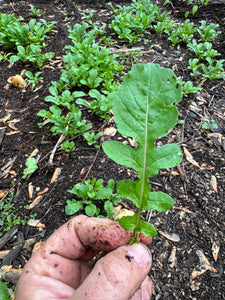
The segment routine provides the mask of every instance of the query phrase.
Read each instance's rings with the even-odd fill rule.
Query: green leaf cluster
[[[47,34],[51,32],[56,22],[51,22],[49,25],[45,20],[41,19],[38,23],[36,19],[31,19],[28,24],[21,24],[20,19],[16,19],[13,14],[6,14],[0,13],[0,45],[8,46],[14,50],[18,45],[24,46],[24,47],[30,44],[41,44],[44,40],[46,38]]]
[[[62,109],[56,105],[50,106],[50,111],[44,110],[39,111],[37,115],[44,118],[49,118],[50,122],[54,124],[50,129],[53,134],[53,135],[62,134],[66,136],[73,136],[77,134],[86,132],[87,131],[93,127],[89,124],[86,124],[86,120],[82,119],[81,120],[82,114],[82,113],[80,109],[74,104],[73,104],[71,105],[70,106],[70,111],[65,116],[63,113]]]
[[[133,0],[131,6],[122,6],[118,5],[115,9],[111,3],[111,7],[115,15],[115,16],[110,26],[114,31],[119,38],[121,39],[130,41],[132,43],[140,40],[143,32],[148,28],[152,28],[152,23],[156,18],[159,11],[157,5],[153,4],[147,0]]]
[[[7,197],[7,198],[0,202],[0,236],[2,236],[3,232],[7,232],[8,231],[14,226],[17,224],[20,224],[21,222],[20,218],[17,217],[17,210],[13,202],[14,193],[12,191]]]
[[[115,89],[118,85],[115,81],[113,84],[114,77],[119,75],[123,68],[116,60],[119,55],[110,55],[110,48],[101,48],[99,44],[95,40],[97,36],[96,34],[96,30],[90,30],[90,25],[85,22],[81,24],[75,24],[73,28],[69,26],[69,37],[72,41],[73,45],[66,46],[66,53],[63,58],[65,69],[62,70],[60,80],[57,84],[60,89],[65,88],[71,88],[77,86],[86,86],[90,88],[97,88],[101,85],[104,90],[111,91]]]
[[[181,161],[182,155],[180,148],[175,144],[167,144],[160,147],[156,147],[154,141],[156,138],[165,136],[170,129],[176,125],[178,114],[176,104],[181,100],[182,94],[182,87],[178,82],[172,70],[160,68],[160,66],[155,64],[137,64],[132,69],[125,77],[121,86],[117,91],[113,93],[113,110],[118,131],[123,135],[134,138],[139,144],[136,149],[117,141],[110,141],[102,143],[103,149],[107,156],[119,164],[132,168],[137,172],[138,180],[133,182],[131,179],[122,180],[117,183],[117,190],[121,196],[131,200],[137,208],[137,214],[132,217],[124,217],[118,222],[127,230],[135,230],[135,239],[137,234],[144,233],[148,236],[152,236],[156,234],[154,226],[141,220],[141,213],[143,209],[150,210],[154,209],[162,212],[173,206],[173,199],[168,195],[162,192],[151,192],[151,188],[147,179],[156,175],[161,168],[168,168],[173,167]]]
[[[73,199],[71,200],[67,200],[67,204],[65,208],[66,214],[71,215],[79,211],[80,209],[85,208],[85,213],[89,216],[93,216],[95,215],[99,217],[104,217],[100,213],[101,209],[98,207],[97,202],[99,200],[104,200],[104,209],[106,212],[108,218],[112,219],[112,217],[115,212],[114,206],[121,201],[121,197],[117,193],[113,195],[114,185],[114,180],[110,179],[106,187],[103,186],[103,179],[99,179],[93,178],[92,180],[88,179],[82,184],[77,184],[73,186],[72,190],[68,190],[72,194],[83,200],[77,200]]]
[[[25,168],[23,172],[23,177],[21,178],[25,179],[29,176],[27,175],[33,174],[38,168],[36,159],[32,157],[28,157],[25,163],[26,168]]]

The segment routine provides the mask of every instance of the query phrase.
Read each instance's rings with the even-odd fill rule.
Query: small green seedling
[[[64,144],[61,144],[61,149],[63,149],[66,153],[70,153],[74,151],[76,148],[75,144],[72,140],[71,142],[68,140],[67,140],[62,143]]]
[[[211,119],[211,120],[205,117],[204,120],[206,121],[203,123],[202,124],[203,133],[205,130],[209,130],[218,128],[218,122],[213,119]]]
[[[29,8],[30,14],[31,16],[40,17],[43,13],[43,11],[39,9],[35,8],[35,6],[34,5],[30,5],[30,10]]]
[[[36,159],[32,157],[28,157],[25,163],[25,165],[26,167],[23,172],[23,177],[21,178],[25,179],[29,176],[27,175],[33,174],[38,168]]]
[[[113,194],[114,186],[114,180],[110,179],[106,187],[103,186],[103,179],[99,179],[93,178],[92,180],[88,179],[82,184],[77,184],[73,186],[72,190],[69,190],[70,193],[76,196],[81,199],[75,200],[76,199],[68,200],[65,209],[66,214],[71,215],[77,212],[82,208],[85,208],[85,213],[89,216],[93,216],[95,215],[99,217],[104,217],[100,215],[100,209],[97,204],[99,200],[104,200],[104,208],[107,214],[108,218],[112,219],[112,217],[115,212],[114,206],[120,202],[121,202],[121,197],[117,193]]]
[[[182,98],[182,89],[181,85],[177,80],[172,70],[160,68],[158,64],[136,64],[129,73],[125,77],[121,86],[113,95],[114,100],[113,105],[113,110],[116,124],[119,132],[123,135],[134,138],[138,143],[138,147],[135,149],[118,141],[107,141],[103,143],[102,147],[107,156],[119,164],[133,169],[137,172],[138,180],[125,179],[117,183],[117,191],[123,197],[132,201],[137,208],[137,213],[133,216],[128,216],[124,217],[119,220],[120,225],[127,231],[132,230],[134,231],[132,242],[136,242],[138,234],[142,233],[148,236],[154,236],[158,233],[153,225],[142,220],[141,215],[143,209],[148,210],[156,210],[162,212],[172,208],[174,201],[168,194],[161,192],[151,192],[148,178],[157,175],[161,168],[170,168],[181,162],[182,157],[182,153],[178,145],[174,144],[167,144],[160,147],[156,147],[154,141],[156,138],[165,136],[170,129],[176,125],[178,116],[178,111],[176,105]]]
[[[97,140],[104,134],[102,132],[98,132],[96,135],[95,132],[85,132],[83,135],[86,140],[88,144],[88,145],[92,145],[96,144]],[[96,148],[100,147],[98,146],[100,145],[95,145]]]
[[[29,79],[27,80],[30,84],[31,83],[32,86],[31,87],[32,92],[33,92],[35,87],[39,81],[43,80],[43,77],[39,77],[41,74],[41,72],[37,72],[33,75],[30,71],[26,71],[25,74]]]
[[[203,89],[200,87],[194,87],[192,81],[186,81],[188,82],[184,82],[183,89],[183,94],[186,98],[188,94],[194,94]]]

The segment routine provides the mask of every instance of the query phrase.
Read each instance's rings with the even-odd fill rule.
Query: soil
[[[1,250],[10,249],[17,244],[19,238],[27,239],[34,238],[34,242],[44,240],[57,228],[70,218],[65,213],[66,200],[72,198],[68,191],[75,184],[83,181],[86,175],[90,178],[103,178],[106,183],[111,177],[116,181],[135,176],[134,172],[111,161],[102,151],[90,146],[79,136],[75,138],[76,150],[70,154],[57,149],[52,165],[48,164],[49,157],[58,139],[49,132],[49,124],[39,128],[38,123],[42,121],[37,115],[38,111],[48,108],[49,104],[43,100],[49,94],[48,90],[53,80],[58,80],[60,75],[60,66],[65,45],[69,44],[67,25],[83,22],[82,13],[94,8],[94,19],[105,25],[112,20],[112,12],[104,0],[92,1],[67,0],[51,1],[36,0],[22,1],[14,1],[0,0],[0,13],[14,13],[16,17],[22,16],[25,22],[29,21],[29,4],[43,10],[42,19],[57,22],[55,33],[48,38],[46,51],[54,51],[56,56],[41,68],[43,79],[38,90],[33,93],[29,85],[24,89],[15,88],[11,85],[6,88],[8,78],[21,72],[26,69],[36,73],[40,68],[20,62],[10,65],[7,61],[0,64],[0,190],[5,192],[5,197],[14,190],[14,205],[17,217],[27,221],[35,213],[35,218],[45,225],[45,230],[21,224],[15,231],[16,233]],[[153,240],[151,248],[153,259],[153,264],[150,274],[154,286],[153,300],[188,299],[225,299],[225,257],[224,184],[225,166],[224,162],[225,140],[225,107],[224,102],[225,82],[221,79],[212,81],[206,80],[201,82],[202,90],[196,94],[184,97],[178,106],[180,120],[184,120],[183,124],[177,125],[162,141],[166,143],[174,142],[180,145],[183,151],[187,150],[193,157],[194,161],[184,155],[182,163],[174,169],[163,170],[151,180],[152,189],[164,191],[175,199],[175,207],[166,213],[152,212],[151,221],[160,233]],[[141,42],[136,43],[134,47],[140,48],[139,61],[144,63],[151,62],[158,63],[162,67],[172,68],[177,76],[187,81],[192,79],[187,68],[187,62],[192,55],[183,44],[175,47],[168,41],[166,34],[156,35],[153,31],[145,33]],[[201,20],[219,24],[221,32],[213,43],[215,49],[221,53],[221,59],[225,57],[225,1],[211,1],[207,7],[201,5],[195,15],[188,15],[192,22],[199,26]],[[173,0],[164,7],[160,4],[165,1],[158,1],[157,5],[170,13],[172,18],[179,23],[185,21],[184,14],[190,7],[182,0]],[[36,149],[38,149],[38,170],[26,180],[22,179],[26,158]],[[84,110],[84,115],[92,124],[95,130],[116,125],[107,121],[90,115]],[[23,266],[26,260],[30,257],[32,247],[28,247],[14,257],[13,267]],[[40,203],[31,210],[25,209],[37,195],[38,191],[42,191],[48,188]],[[217,121],[218,126],[204,131],[201,126],[205,117]],[[130,46],[113,36],[115,49],[126,49]],[[61,175],[52,185],[50,181],[56,168],[61,168]],[[29,182],[34,186],[33,198],[29,200],[28,189]],[[114,4],[125,5],[132,1],[110,1]],[[135,62],[133,57],[127,54],[130,68]],[[150,220],[149,215],[145,212],[143,219]],[[192,280],[193,271],[198,272],[196,278]],[[7,165],[12,167],[4,174]],[[124,206],[129,207],[129,203],[124,202]],[[218,256],[213,255],[217,250]],[[151,42],[144,42],[147,38]],[[6,233],[2,227],[2,234]],[[118,134],[113,138],[119,138]]]

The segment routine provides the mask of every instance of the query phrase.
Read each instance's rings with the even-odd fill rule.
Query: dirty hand
[[[148,249],[142,243],[130,245],[127,245],[131,238],[133,232],[126,232],[115,222],[107,219],[91,218],[82,215],[73,218],[53,233],[52,235],[36,253],[31,258],[24,268],[18,284],[16,300],[51,300],[74,299],[110,300],[115,299],[119,300],[138,299],[147,300],[151,299],[152,288],[152,284],[148,276],[151,265],[151,256]],[[89,261],[101,251],[110,252],[96,262],[93,268],[90,267]],[[151,244],[151,238],[144,237],[141,241],[147,245]]]

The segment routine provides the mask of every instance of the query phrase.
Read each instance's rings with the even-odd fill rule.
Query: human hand
[[[17,291],[16,300],[60,300],[65,299],[76,300],[74,299],[110,300],[114,299],[119,300],[138,299],[147,300],[151,299],[152,288],[152,284],[148,276],[151,265],[151,256],[149,250],[142,243],[130,245],[127,245],[131,238],[133,232],[125,232],[123,228],[116,222],[107,219],[91,218],[81,215],[73,218],[53,233],[40,249],[33,255],[24,268],[18,284]],[[93,257],[97,255],[100,251],[109,252],[97,262],[93,268],[88,267],[88,263]],[[151,238],[142,237],[140,241],[148,245],[151,243]]]

